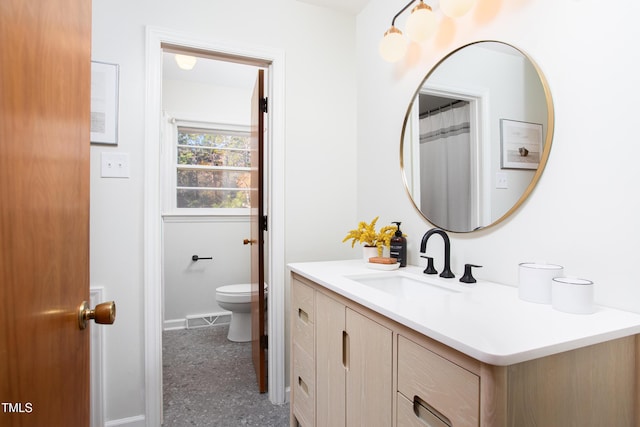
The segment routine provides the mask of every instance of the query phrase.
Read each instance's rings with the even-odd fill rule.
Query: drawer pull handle
[[[309,323],[309,317],[307,313],[303,309],[299,308],[298,311],[298,317],[305,323]]]
[[[452,427],[451,421],[445,416],[419,397],[414,395],[413,402],[413,410],[416,417],[425,422],[428,427]]]
[[[342,335],[342,360],[343,366],[347,371],[349,368],[349,336],[347,332],[343,330]]]
[[[298,383],[300,388],[307,396],[309,395],[308,391],[308,387],[307,385],[299,375],[298,378]]]

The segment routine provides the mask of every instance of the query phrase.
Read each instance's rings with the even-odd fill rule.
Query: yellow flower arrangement
[[[390,242],[397,228],[395,225],[383,226],[378,233],[375,229],[376,223],[379,217],[375,217],[369,225],[363,221],[359,222],[358,226],[355,230],[350,230],[349,232],[342,242],[345,242],[351,239],[352,248],[358,242],[366,246],[377,247],[379,256],[382,256],[383,246],[390,247]]]

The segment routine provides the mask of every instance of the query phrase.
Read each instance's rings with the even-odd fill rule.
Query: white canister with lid
[[[552,297],[551,293],[552,281],[554,277],[562,276],[563,272],[563,267],[559,265],[543,263],[527,262],[519,264],[519,295],[520,299],[531,302],[540,303],[551,303]]]
[[[577,314],[590,314],[595,312],[594,297],[594,284],[591,280],[577,278],[565,277],[557,277],[552,279],[552,307],[560,311]]]

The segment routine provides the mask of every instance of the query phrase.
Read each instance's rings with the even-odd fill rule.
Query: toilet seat
[[[234,284],[218,287],[216,290],[216,300],[220,302],[237,303],[245,303],[251,301],[251,284]],[[265,283],[264,287],[266,293],[267,286]]]

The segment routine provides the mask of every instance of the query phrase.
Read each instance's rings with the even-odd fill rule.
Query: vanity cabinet
[[[454,427],[615,426],[640,427],[640,340],[636,334],[507,366],[497,366],[482,362],[330,290],[293,272],[291,292],[291,426],[341,426]]]
[[[322,292],[317,291],[299,279],[293,279],[292,284],[292,384],[292,425],[311,426],[392,426],[393,391],[392,382],[392,331],[364,315]],[[309,343],[308,337],[315,337],[315,353]]]

